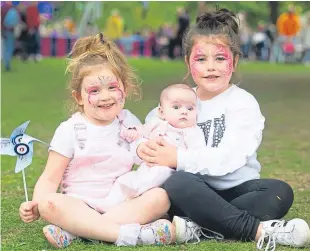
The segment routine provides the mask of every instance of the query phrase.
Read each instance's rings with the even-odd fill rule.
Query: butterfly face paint
[[[110,96],[115,99],[115,101],[122,103],[124,102],[124,93],[120,87],[120,84],[116,77],[110,76],[98,76],[98,81],[94,82],[90,84],[85,89],[85,91],[88,95],[88,103],[94,106],[95,107],[97,107],[100,102],[100,101],[104,101],[106,99]],[[105,91],[105,94],[100,93]]]
[[[225,76],[231,76],[233,71],[233,63],[232,54],[227,47],[225,47],[221,45],[217,45],[217,50],[216,54],[223,57],[222,61],[227,61],[225,65],[225,70],[221,71],[222,75]]]
[[[231,78],[233,70],[233,59],[232,54],[228,47],[221,45],[207,42],[203,40],[198,40],[195,44],[190,55],[189,61],[191,73],[194,81],[199,88],[197,89],[203,90],[208,93],[218,94],[226,90],[229,86],[229,82]],[[211,94],[206,96],[212,96]]]
[[[83,114],[90,120],[97,124],[104,125],[114,120],[116,116],[118,116],[124,106],[125,101],[125,97],[124,88],[122,83],[114,74],[110,69],[106,67],[101,67],[98,71],[94,71],[88,75],[83,78],[81,95],[81,99],[78,101],[79,105],[83,107]]]
[[[124,101],[124,93],[120,87],[120,84],[117,78],[108,76],[109,77],[99,76],[98,77],[98,78],[102,86],[108,90],[112,92],[116,92],[118,97],[117,96],[117,100],[121,103],[125,102]]]
[[[190,61],[191,68],[190,66],[192,76],[195,77],[198,75],[198,70],[196,69],[197,65],[195,64],[199,61],[199,57],[203,56],[203,51],[199,48],[194,48],[195,52],[194,57],[190,59],[191,63]]]

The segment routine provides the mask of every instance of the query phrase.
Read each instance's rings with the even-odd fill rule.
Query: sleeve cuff
[[[57,150],[50,146],[48,149],[48,152],[53,151],[58,153],[64,156],[64,157],[71,158],[72,158],[72,154],[71,153]]]

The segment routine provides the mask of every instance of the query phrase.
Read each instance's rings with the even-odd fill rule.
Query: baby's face
[[[196,125],[197,116],[197,112],[196,107],[197,99],[195,93],[189,90],[185,89],[180,89],[176,88],[178,89],[173,89],[168,92],[166,96],[161,102],[160,115],[165,120],[171,125],[176,128],[182,128],[191,127]]]

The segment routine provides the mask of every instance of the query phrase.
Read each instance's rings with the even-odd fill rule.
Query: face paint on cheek
[[[119,98],[118,99],[120,103],[123,103],[124,101],[124,94],[122,90],[118,87],[117,88],[119,94]]]
[[[124,101],[124,93],[120,87],[120,83],[118,82],[115,82],[108,84],[108,88],[111,88],[117,90],[114,92],[118,93],[116,95],[116,100],[121,103],[125,102]]]
[[[190,65],[191,73],[194,78],[197,77],[199,72],[197,68],[197,61],[199,58],[200,57],[204,55],[203,51],[199,48],[196,47],[196,45],[193,49],[194,56],[192,57],[190,61]]]
[[[98,95],[97,95],[93,93],[92,92],[97,89],[96,88],[91,86],[93,86],[96,84],[92,84],[87,90],[85,87],[85,91],[88,95],[88,98],[87,99],[89,104],[93,106],[95,109],[99,103],[99,99]]]
[[[217,50],[216,54],[222,54],[225,58],[227,62],[226,63],[225,69],[226,70],[222,71],[222,75],[227,76],[227,77],[231,76],[233,69],[233,63],[232,56],[229,50],[225,47],[221,45],[219,45],[217,46],[218,52]]]

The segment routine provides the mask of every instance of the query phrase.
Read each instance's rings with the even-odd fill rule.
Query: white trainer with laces
[[[257,243],[257,249],[268,251],[269,250],[274,251],[276,247],[276,244],[284,245],[294,247],[305,247],[310,245],[310,230],[308,224],[303,220],[297,218],[289,221],[281,220],[283,221],[277,220],[273,220],[262,222],[262,233]],[[266,242],[266,248],[263,247]]]
[[[195,244],[199,243],[200,241],[200,237],[204,236],[205,238],[210,239],[223,240],[224,236],[223,235],[205,228],[199,226],[199,225],[187,218],[177,217],[179,216],[174,216],[173,221],[173,225],[175,226],[176,232],[176,242],[179,243],[187,243],[196,240]],[[208,232],[208,234],[205,233]]]

